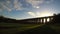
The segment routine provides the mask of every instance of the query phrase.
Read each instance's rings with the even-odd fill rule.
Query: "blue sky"
[[[54,14],[54,13],[58,14],[56,13],[60,13],[60,0],[0,0],[0,15],[4,16],[5,17],[16,19],[25,19],[39,17],[50,16]]]

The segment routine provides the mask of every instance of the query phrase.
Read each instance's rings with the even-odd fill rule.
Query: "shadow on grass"
[[[60,34],[58,33],[53,29],[48,26],[49,25],[43,25],[45,26],[41,26],[33,29],[27,30],[23,32],[19,32],[16,34]]]

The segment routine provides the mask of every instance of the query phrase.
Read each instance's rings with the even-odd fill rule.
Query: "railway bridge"
[[[27,22],[36,23],[44,23],[44,24],[49,22],[52,21],[52,20],[54,16],[50,16],[46,17],[41,17],[37,18],[27,19]]]

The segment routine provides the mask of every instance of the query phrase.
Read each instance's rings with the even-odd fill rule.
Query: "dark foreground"
[[[7,25],[7,24],[0,24],[0,34],[60,34],[60,25],[47,25],[47,24],[41,25],[41,24],[39,25],[39,24],[23,24],[23,25],[22,24],[15,24],[13,25],[13,24]],[[4,26],[3,26],[4,25]],[[40,25],[41,25],[41,26]]]
[[[47,25],[43,25],[43,26],[32,29],[25,31],[20,33],[19,31],[18,34],[60,34],[60,29],[59,31],[57,30],[56,32],[55,28],[53,28]],[[58,29],[58,28],[57,27],[57,29]]]

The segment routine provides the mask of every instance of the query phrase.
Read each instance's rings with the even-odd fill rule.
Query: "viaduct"
[[[22,20],[23,22],[32,23],[44,23],[44,24],[49,22],[52,21],[52,20],[54,16],[49,16],[45,17],[42,17],[34,18]]]

